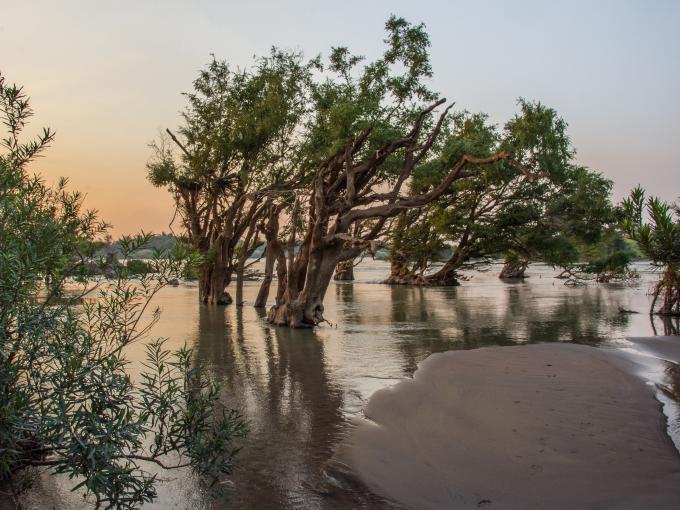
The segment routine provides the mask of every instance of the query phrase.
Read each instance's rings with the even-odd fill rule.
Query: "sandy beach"
[[[335,462],[345,465],[376,493],[413,509],[653,509],[680,509],[680,457],[666,431],[666,420],[654,395],[654,388],[636,376],[636,358],[617,351],[570,344],[539,344],[515,347],[495,347],[433,354],[420,365],[413,378],[373,394],[361,419],[338,452]],[[665,359],[674,359],[678,340],[653,339],[645,344],[652,350],[661,344]]]

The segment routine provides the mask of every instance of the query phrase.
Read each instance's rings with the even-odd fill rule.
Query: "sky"
[[[184,101],[181,92],[188,91],[199,70],[215,56],[237,66],[245,66],[272,46],[303,51],[307,56],[326,55],[332,46],[346,46],[370,59],[381,53],[384,21],[393,13],[426,26],[432,42],[433,88],[462,109],[487,112],[495,123],[503,123],[517,111],[517,97],[537,100],[556,109],[568,122],[578,161],[614,180],[614,199],[621,199],[637,183],[669,202],[680,198],[680,1],[649,0],[631,1],[463,1],[423,0],[415,1],[347,0],[331,2],[306,0],[268,1],[75,1],[0,0],[0,70],[8,81],[23,85],[36,112],[31,129],[49,126],[57,131],[55,143],[34,166],[51,183],[61,176],[69,177],[72,187],[86,193],[86,205],[113,224],[113,236],[140,231],[166,232],[174,209],[169,194],[148,184],[145,167],[151,153],[147,145],[166,128],[176,128]]]

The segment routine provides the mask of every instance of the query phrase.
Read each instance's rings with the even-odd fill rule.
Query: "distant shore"
[[[648,509],[680,509],[680,456],[666,432],[666,421],[652,387],[635,374],[639,368],[634,358],[617,350],[558,343],[510,347],[495,347],[433,354],[420,365],[413,378],[373,394],[364,413],[369,420],[358,420],[336,457],[336,463],[348,466],[359,479],[379,495],[416,509]],[[680,340],[659,339],[630,339],[665,359],[680,360]]]

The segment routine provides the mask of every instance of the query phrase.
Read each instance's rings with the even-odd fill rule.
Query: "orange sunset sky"
[[[199,69],[209,61],[211,53],[240,67],[249,64],[253,55],[266,53],[271,45],[302,50],[309,56],[327,52],[332,45],[343,45],[372,58],[380,52],[383,24],[391,12],[427,25],[432,40],[433,88],[463,109],[488,112],[500,124],[513,114],[517,97],[539,100],[555,108],[568,121],[579,161],[615,180],[614,197],[619,199],[638,183],[669,201],[680,196],[678,164],[680,160],[680,34],[680,2],[511,2],[431,2],[425,9],[420,2],[352,1],[151,2],[37,1],[0,2],[0,69],[9,81],[24,85],[36,113],[31,128],[50,125],[58,134],[53,146],[35,166],[50,182],[66,175],[74,188],[87,193],[86,204],[114,225],[113,236],[143,230],[166,231],[173,211],[170,195],[147,184],[145,164],[151,154],[147,146],[165,127],[176,128],[184,102],[180,92],[188,90]]]

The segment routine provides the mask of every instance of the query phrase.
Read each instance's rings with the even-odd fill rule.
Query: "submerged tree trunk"
[[[270,310],[268,318],[272,324],[280,326],[288,326],[294,328],[301,328],[312,327],[324,321],[323,313],[324,309],[323,301],[337,263],[339,249],[332,250],[322,250],[326,253],[310,255],[309,265],[314,269],[307,273],[305,283],[301,290],[294,290],[299,287],[294,277],[290,282],[290,270],[288,274],[289,280],[281,303],[273,306]]]
[[[461,260],[455,253],[440,269],[433,273],[429,274],[425,274],[421,271],[408,269],[405,265],[396,264],[392,264],[390,277],[383,283],[393,285],[433,286],[460,286],[460,275],[458,272],[465,260]]]
[[[375,150],[364,151],[372,128],[368,127],[321,164],[307,193],[296,195],[290,217],[291,230],[286,255],[281,247],[276,248],[279,272],[285,271],[285,280],[280,276],[276,304],[268,311],[268,322],[279,326],[300,327],[312,327],[324,321],[323,301],[337,264],[355,258],[365,249],[374,254],[387,221],[395,217],[405,210],[423,207],[440,197],[457,180],[477,175],[483,171],[484,166],[504,160],[528,176],[527,170],[512,159],[506,150],[485,158],[463,155],[438,184],[426,192],[405,197],[400,194],[402,185],[409,179],[415,166],[425,159],[440,133],[450,106],[441,114],[433,127],[424,128],[426,119],[434,109],[446,100],[439,100],[419,115],[411,131],[403,138],[392,140]],[[379,172],[386,160],[397,152],[403,152],[401,173],[387,193],[374,188],[380,183]],[[448,262],[440,271],[427,277],[433,284],[458,285],[456,269],[469,257],[458,249],[458,259]],[[305,235],[296,256],[295,251],[297,229],[305,226]],[[360,223],[367,226],[368,232],[357,234],[355,226]],[[306,207],[300,207],[300,197],[304,197]]]
[[[354,259],[349,259],[351,260],[342,261],[337,264],[333,278],[336,281],[354,281]]]
[[[657,284],[655,288],[653,300],[650,309],[650,314],[655,313],[662,316],[680,316],[680,271],[671,268],[667,268],[664,273],[661,280]],[[655,312],[656,303],[661,295],[663,295],[661,307]]]
[[[406,262],[393,251],[390,263],[390,275],[384,283],[389,284],[407,284],[407,280],[410,280],[413,275]]]
[[[199,273],[199,298],[202,303],[213,305],[227,305],[232,303],[232,298],[225,290],[231,280],[231,271],[225,266],[213,264],[201,269]]]
[[[252,264],[246,265],[247,260],[252,256],[255,251],[261,244],[259,239],[257,223],[261,214],[267,210],[263,207],[259,212],[253,215],[249,223],[247,232],[239,253],[236,266],[236,306],[243,306],[244,302],[243,293],[243,288],[246,268]]]
[[[343,241],[328,242],[323,239],[326,223],[323,218],[316,218],[312,221],[296,257],[295,253],[297,226],[300,209],[297,199],[291,215],[292,228],[287,248],[287,262],[285,286],[281,297],[269,311],[268,318],[269,322],[275,325],[296,328],[312,327],[323,321],[323,300],[333,275],[334,270],[339,261],[343,246]],[[317,181],[317,194],[322,184]],[[323,198],[323,193],[318,193],[319,200]],[[279,270],[283,269],[279,263]]]
[[[470,236],[469,229],[462,236],[452,255],[442,267],[433,273],[429,274],[424,273],[425,266],[421,264],[409,270],[406,260],[397,254],[392,258],[391,271],[390,277],[383,283],[397,285],[432,286],[460,286],[460,276],[459,271],[470,258],[469,254],[473,247],[477,237]]]
[[[271,206],[267,212],[268,218],[266,223],[262,222],[259,226],[260,230],[264,235],[267,244],[265,250],[265,261],[264,278],[260,286],[254,305],[257,309],[266,307],[273,278],[273,271],[276,264],[277,266],[277,277],[279,280],[276,301],[280,301],[285,283],[285,258],[281,244],[278,238],[279,228],[279,215],[284,205],[278,205],[276,206]]]
[[[254,305],[255,308],[264,308],[267,302],[273,277],[274,266],[276,261],[274,254],[270,247],[266,247],[265,260],[264,277],[259,289]]]
[[[242,264],[237,265],[236,282],[236,293],[235,300],[236,306],[243,306],[244,301],[243,296],[244,269]]]
[[[430,286],[457,286],[461,285],[459,280],[460,276],[458,272],[463,262],[456,257],[449,260],[439,270],[432,274],[424,276],[424,281],[423,285]]]
[[[525,279],[525,272],[529,265],[528,261],[524,260],[517,261],[506,261],[499,275],[499,279]]]

